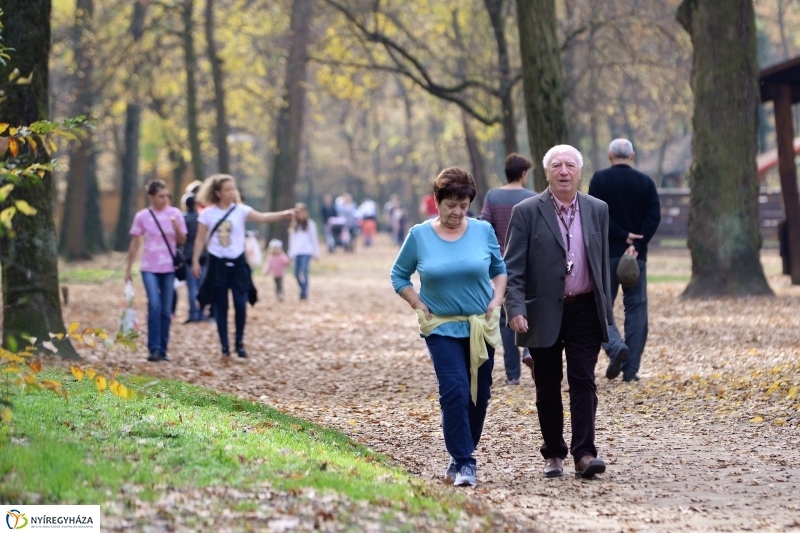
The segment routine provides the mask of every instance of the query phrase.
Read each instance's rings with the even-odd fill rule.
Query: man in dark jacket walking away
[[[614,379],[622,372],[624,381],[638,381],[638,373],[648,332],[646,265],[648,244],[658,228],[661,218],[660,203],[655,184],[649,176],[633,169],[632,165],[635,155],[631,142],[626,139],[615,139],[610,143],[608,155],[612,167],[595,173],[590,183],[589,194],[607,203],[609,211],[609,249],[612,299],[616,298],[620,283],[617,277],[617,267],[623,254],[636,257],[640,272],[639,282],[630,287],[623,287],[624,325],[625,336],[624,341],[616,326],[609,326],[609,342],[602,345],[610,359],[606,374],[607,379]]]
[[[528,170],[532,167],[531,161],[517,153],[511,153],[506,158],[505,163],[506,185],[489,191],[485,196],[481,215],[481,219],[490,223],[495,231],[502,255],[505,253],[505,244],[508,227],[513,207],[522,201],[537,194],[533,191],[525,188],[525,184]],[[521,372],[520,357],[520,349],[515,345],[514,332],[507,325],[505,310],[501,308],[500,328],[504,351],[504,357],[506,376],[505,385],[519,385]],[[523,356],[532,364],[528,348],[523,348]]]

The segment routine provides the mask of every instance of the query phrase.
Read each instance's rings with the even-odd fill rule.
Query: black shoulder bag
[[[231,213],[236,207],[237,204],[234,204],[216,224],[208,235],[207,240],[205,246],[207,246],[214,234],[222,223],[226,220]]]
[[[148,209],[150,212],[162,236],[170,254],[173,259],[173,263],[175,272],[175,277],[180,281],[185,281],[187,274],[187,268],[185,259],[182,253],[178,249],[174,254],[156,216],[152,209]]]

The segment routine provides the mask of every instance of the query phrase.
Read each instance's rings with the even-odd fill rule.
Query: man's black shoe
[[[165,352],[158,352],[159,360],[159,361],[163,361],[170,362],[171,360],[167,355]]]
[[[240,358],[247,358],[248,356],[245,350],[243,345],[237,345],[235,350],[237,354]]]
[[[147,359],[147,361],[152,362],[156,362],[161,361],[160,355],[158,351],[154,350],[151,350],[149,355]]]
[[[610,362],[606,371],[606,377],[609,379],[614,379],[619,375],[621,371],[621,367],[627,358],[629,353],[629,348],[625,346],[619,350],[616,356],[612,357]]]
[[[575,469],[576,478],[592,479],[596,474],[601,474],[605,472],[606,466],[603,460],[590,456],[592,455],[586,455],[576,462]]]

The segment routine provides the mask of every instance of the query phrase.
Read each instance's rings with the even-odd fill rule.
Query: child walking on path
[[[262,268],[262,275],[268,275],[271,271],[275,280],[276,290],[276,296],[279,301],[283,301],[283,276],[290,262],[290,258],[283,252],[283,243],[278,239],[273,239],[269,242],[268,249],[267,258]]]
[[[312,257],[320,258],[319,241],[315,222],[310,219],[307,207],[301,203],[295,205],[296,216],[290,227],[289,240],[289,255],[295,262],[294,272],[301,290],[300,299],[303,300],[307,299],[309,282],[309,264]]]

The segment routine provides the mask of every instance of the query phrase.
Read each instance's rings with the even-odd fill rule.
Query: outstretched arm
[[[247,215],[246,220],[249,222],[260,223],[264,224],[277,222],[285,220],[293,220],[296,211],[292,209],[276,212],[266,212],[268,213],[252,211]]]

